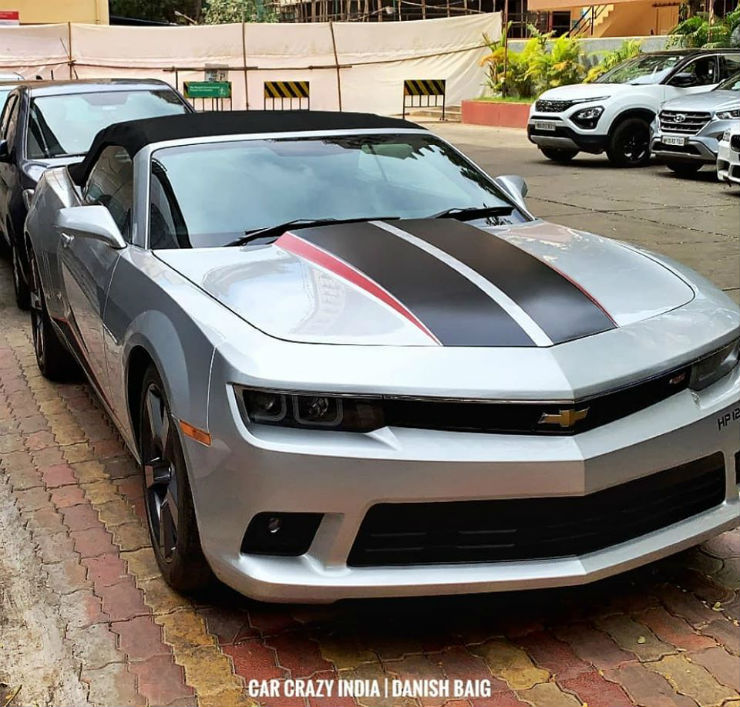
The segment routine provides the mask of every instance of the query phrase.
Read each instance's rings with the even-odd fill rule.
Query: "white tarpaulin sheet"
[[[310,108],[330,110],[361,110],[388,114],[401,113],[403,101],[403,81],[409,79],[446,79],[448,105],[479,94],[484,77],[479,61],[486,52],[482,38],[484,33],[495,39],[502,33],[499,12],[425,21],[358,23],[239,24],[159,28],[73,24],[0,28],[0,67],[31,77],[37,73],[47,76],[53,66],[56,78],[150,77],[162,79],[182,89],[184,81],[204,79],[207,68],[223,67],[233,87],[233,108],[261,109],[264,104],[264,81],[310,81]]]

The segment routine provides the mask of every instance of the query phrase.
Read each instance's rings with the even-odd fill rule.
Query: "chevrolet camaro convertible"
[[[412,123],[362,114],[252,112],[187,115],[116,124],[99,133],[84,163],[46,171],[36,191],[25,229],[31,269],[33,338],[41,372],[60,380],[82,368],[141,466],[151,538],[162,574],[178,591],[197,591],[215,576],[248,596],[270,601],[328,602],[342,598],[483,592],[585,583],[656,560],[737,525],[740,395],[739,308],[702,277],[673,261],[620,242],[541,221],[527,211],[523,179],[489,177],[445,141]]]

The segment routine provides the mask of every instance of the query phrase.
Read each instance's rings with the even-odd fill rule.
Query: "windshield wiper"
[[[483,206],[479,207],[453,207],[439,212],[426,218],[453,218],[462,221],[471,220],[488,216],[504,216],[509,215],[514,211],[514,206]]]
[[[296,219],[279,224],[248,231],[242,236],[226,244],[224,247],[229,247],[243,245],[255,239],[264,237],[275,236],[279,236],[289,229],[304,228],[333,224],[363,222],[375,220],[395,220],[399,218],[398,216],[369,216],[367,217],[360,217],[340,219],[331,217],[318,219]]]

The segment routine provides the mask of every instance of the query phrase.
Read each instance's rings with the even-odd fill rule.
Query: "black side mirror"
[[[8,142],[4,139],[0,139],[0,163],[6,163],[10,162],[10,156]]]
[[[675,75],[670,81],[670,85],[677,87],[691,87],[697,85],[697,81],[696,77],[692,74],[687,72],[680,72]]]

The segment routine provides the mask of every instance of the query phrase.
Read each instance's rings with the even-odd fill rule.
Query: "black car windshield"
[[[734,91],[740,91],[740,73],[735,74],[718,85],[715,90]]]
[[[27,140],[27,156],[31,159],[41,159],[72,155],[82,155],[87,152],[96,134],[102,129],[114,123],[143,118],[185,113],[187,108],[175,92],[166,90],[108,91],[33,97],[31,101]]]
[[[639,56],[619,65],[602,75],[596,82],[601,83],[634,84],[655,84],[661,82],[675,67],[683,57],[679,54],[655,54]]]
[[[331,219],[414,218],[430,217],[446,209],[497,206],[510,207],[509,222],[526,219],[505,198],[497,186],[466,159],[432,135],[414,134],[372,135],[290,139],[258,139],[162,148],[153,154],[150,205],[150,244],[153,249],[185,247],[220,247],[238,239],[246,233],[295,220]]]

